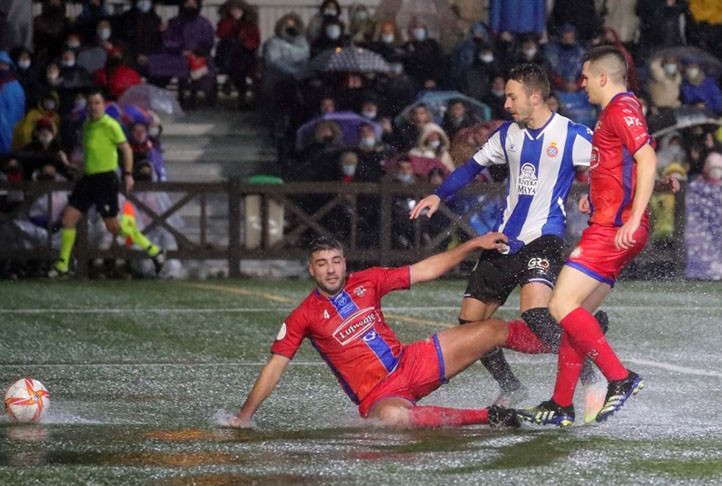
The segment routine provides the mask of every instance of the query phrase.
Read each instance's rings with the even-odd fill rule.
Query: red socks
[[[585,356],[589,356],[608,380],[616,380],[623,379],[629,374],[606,340],[596,320],[592,314],[583,308],[579,307],[567,315],[560,323],[563,330],[562,341],[559,352],[557,380],[553,398],[555,402],[562,406],[569,406],[572,402],[573,396]]]
[[[524,321],[513,321],[508,323],[508,336],[502,347],[526,354],[532,354],[553,353],[552,349],[538,338],[537,335],[532,332]]]
[[[579,307],[567,315],[560,324],[564,331],[569,334],[569,342],[577,350],[590,357],[608,380],[616,380],[623,379],[629,374],[606,340],[597,321],[591,313],[583,308]]]
[[[581,352],[576,350],[570,343],[568,332],[563,332],[558,357],[558,369],[554,392],[552,398],[558,405],[565,407],[572,404],[575,390],[586,356]]]
[[[484,424],[488,423],[488,409],[459,409],[431,406],[416,406],[409,409],[410,415],[410,425],[413,427],[430,427],[455,426],[477,424]]]

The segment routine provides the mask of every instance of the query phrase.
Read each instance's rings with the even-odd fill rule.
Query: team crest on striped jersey
[[[557,146],[556,142],[552,142],[547,148],[546,150],[546,154],[551,158],[556,157],[559,153],[559,149]]]

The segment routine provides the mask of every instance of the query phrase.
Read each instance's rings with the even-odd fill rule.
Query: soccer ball
[[[12,419],[17,422],[35,422],[39,420],[45,415],[50,403],[50,395],[47,389],[40,381],[30,378],[25,378],[16,381],[9,386],[5,393],[4,398],[5,409]]]

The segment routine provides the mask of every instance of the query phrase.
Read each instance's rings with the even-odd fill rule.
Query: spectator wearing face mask
[[[87,88],[90,86],[90,74],[81,66],[77,64],[76,51],[71,48],[66,48],[61,55],[60,66],[60,75],[63,80],[63,88],[67,90],[72,90],[76,91]]]
[[[511,119],[511,117],[504,107],[506,96],[505,92],[506,80],[502,75],[497,75],[492,78],[490,89],[487,95],[486,95],[480,99],[490,107],[492,120],[506,120]]]
[[[140,166],[142,162],[147,162],[152,169],[151,177],[144,180],[155,180],[163,182],[168,180],[162,152],[158,149],[153,141],[149,136],[149,129],[147,125],[143,123],[138,122],[131,124],[128,140],[133,153],[133,165],[135,173],[136,166]],[[133,179],[140,180],[135,175]]]
[[[372,41],[375,29],[375,23],[371,17],[370,13],[367,6],[360,3],[353,3],[349,10],[349,20],[350,18],[348,33],[351,41],[356,45],[363,45],[368,42]]]
[[[548,61],[544,55],[543,49],[539,42],[539,37],[535,34],[524,34],[519,37],[519,42],[515,47],[513,52],[512,63],[506,66],[505,71],[517,64],[528,63],[535,64],[541,67],[551,77],[551,67]]]
[[[695,59],[690,59],[686,64],[684,72],[684,78],[682,82],[680,91],[682,104],[696,106],[709,110],[718,116],[722,114],[722,91],[714,79],[706,74],[700,62]]]
[[[459,99],[451,99],[447,104],[447,109],[446,109],[441,127],[444,133],[446,133],[449,139],[453,139],[458,132],[463,129],[471,126],[481,121],[476,119],[469,112],[465,103]]]
[[[570,24],[563,24],[559,30],[558,39],[548,43],[545,50],[545,55],[551,67],[552,73],[551,81],[552,83],[552,88],[568,92],[575,92],[581,90],[582,59],[586,51],[582,45],[578,42],[577,37],[576,28]]]
[[[147,68],[149,56],[160,51],[162,45],[161,40],[163,24],[161,18],[155,11],[156,0],[132,0],[131,8],[116,18],[112,29],[117,32],[119,41],[126,47],[129,65],[142,74],[147,75]]]
[[[683,145],[683,139],[680,132],[674,131],[664,136],[658,141],[657,156],[658,161],[657,166],[658,175],[661,175],[667,167],[675,163],[682,164],[686,164],[685,155],[685,151]]]
[[[353,151],[357,157],[357,163],[356,180],[363,182],[379,182],[382,178],[384,174],[383,168],[384,156],[381,143],[373,126],[369,124],[361,124],[358,129],[359,141],[358,145]]]
[[[659,56],[650,61],[650,72],[651,76],[647,84],[647,90],[654,105],[659,108],[673,108],[681,105],[680,92],[682,81],[682,74],[678,60],[674,57],[670,56]]]
[[[433,119],[428,107],[424,103],[419,103],[411,109],[410,113],[405,117],[402,120],[386,138],[389,144],[394,151],[400,153],[406,153],[415,146],[426,124],[431,123]]]
[[[61,117],[65,116],[72,111],[75,97],[91,86],[91,76],[83,67],[78,65],[76,59],[76,53],[73,49],[67,48],[63,52],[60,60],[59,71],[59,75],[62,80],[57,89],[60,101],[59,109]]]
[[[371,41],[364,43],[363,46],[378,53],[383,56],[385,60],[392,63],[401,61],[404,53],[401,47],[402,43],[401,35],[397,26],[393,21],[386,20],[376,24],[374,33]]]
[[[439,160],[450,172],[456,168],[449,152],[450,145],[449,138],[440,126],[434,123],[428,123],[423,128],[417,140],[416,146],[409,151],[409,155],[419,157]]]
[[[701,177],[699,180],[707,184],[719,186],[722,186],[722,153],[718,152],[711,152],[706,156],[703,172]]]
[[[410,212],[417,203],[416,199],[412,195],[400,193],[392,196],[392,205],[391,212],[392,226],[394,230],[392,233],[392,247],[396,249],[408,249],[414,247],[415,232],[414,223],[408,216]],[[394,181],[402,186],[409,186],[413,185],[417,182],[412,163],[408,157],[402,157],[396,163],[393,178]]]
[[[300,17],[294,13],[287,13],[276,22],[273,36],[266,40],[262,45],[263,73],[261,80],[261,97],[263,101],[260,105],[267,125],[275,134],[285,132],[289,127],[283,124],[284,117],[278,115],[289,115],[299,106],[289,105],[288,93],[296,93],[299,80],[303,78],[308,71],[308,63],[310,55],[310,48],[304,36],[304,26]]]
[[[405,72],[414,80],[418,89],[436,89],[448,72],[446,58],[438,41],[429,37],[428,27],[417,19],[413,19],[408,26],[408,41],[402,46],[403,54],[402,60]]]
[[[322,28],[322,32],[311,44],[311,58],[315,57],[328,49],[332,49],[349,46],[350,42],[349,36],[345,34],[345,24],[340,20],[336,18],[325,19]]]
[[[314,137],[312,141],[298,152],[296,157],[297,163],[289,170],[284,179],[294,181],[335,181],[340,179],[340,170],[338,162],[341,149],[342,136],[340,127],[334,121],[324,120],[316,124],[314,131]]]
[[[10,58],[15,64],[15,76],[25,92],[25,106],[26,110],[36,105],[38,100],[37,96],[40,90],[38,78],[42,76],[42,71],[41,67],[36,65],[32,51],[24,47],[16,47],[9,52]]]
[[[57,133],[57,127],[50,118],[40,118],[35,124],[33,132],[33,138],[31,142],[26,145],[16,154],[21,163],[24,180],[31,180],[34,173],[45,165],[50,164],[61,174],[66,178],[71,178],[74,171],[69,162],[69,160],[62,148]]]
[[[471,66],[467,69],[461,82],[461,92],[475,99],[482,100],[490,94],[493,77],[499,76],[503,74],[501,62],[498,60],[492,45],[485,43],[480,43]]]
[[[339,3],[335,0],[324,0],[319,6],[318,12],[313,15],[309,21],[306,31],[306,38],[309,44],[313,45],[318,39],[324,35],[326,23],[340,21],[341,7]]]
[[[76,59],[77,64],[82,67],[89,73],[94,73],[105,66],[109,51],[114,47],[116,42],[113,36],[114,34],[109,19],[102,19],[97,22],[95,30],[92,36],[86,38],[91,40],[83,45],[78,52]]]
[[[17,123],[13,132],[13,137],[12,146],[13,150],[20,150],[31,142],[33,138],[33,133],[39,120],[44,119],[49,119],[56,127],[60,124],[59,105],[59,100],[58,95],[54,92],[48,92],[42,96],[36,107],[28,111],[26,115]]]
[[[339,206],[331,220],[333,221],[334,233],[346,236],[350,239],[352,232],[351,222],[356,219],[356,244],[362,248],[376,247],[378,243],[378,231],[380,215],[380,200],[378,194],[359,194],[354,198],[348,197],[344,203]],[[368,174],[364,174],[365,170],[359,150],[341,152],[340,161],[342,173],[341,179],[342,183],[363,182],[378,182],[381,176],[374,180],[368,179]]]
[[[479,21],[471,24],[465,38],[461,39],[454,47],[450,54],[450,83],[454,89],[461,90],[465,88],[465,77],[468,70],[474,63],[480,46],[491,42],[491,32],[488,26],[483,22]]]
[[[95,31],[101,20],[109,18],[110,12],[106,4],[106,0],[88,0],[83,3],[83,7],[80,13],[75,20],[75,26],[83,38],[90,39],[95,35]]]

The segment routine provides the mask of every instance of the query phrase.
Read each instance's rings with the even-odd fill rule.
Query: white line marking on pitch
[[[36,364],[0,364],[0,368],[22,367],[25,368],[53,368],[57,367],[86,368],[126,368],[131,367],[164,368],[209,367],[263,367],[267,362],[258,362],[225,362],[203,363],[58,363]],[[624,361],[688,375],[712,377],[722,378],[722,373],[715,371],[697,369],[643,359],[623,357]],[[293,361],[290,365],[297,366],[311,367],[320,366],[327,366],[323,361],[313,361],[309,362],[303,361]]]
[[[678,372],[683,374],[692,375],[712,377],[722,377],[722,373],[713,371],[703,370],[675,365],[667,363],[663,363],[644,359],[632,358],[626,358],[625,361],[627,361],[644,366],[654,367],[670,371]]]

